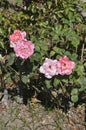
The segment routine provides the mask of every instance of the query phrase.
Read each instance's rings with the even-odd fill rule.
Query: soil
[[[85,125],[86,127],[85,120],[85,105],[80,105],[76,108],[72,107],[67,113],[64,112],[60,109],[55,108],[52,110],[47,110],[39,103],[33,103],[29,102],[26,107],[24,104],[18,104],[17,102],[13,101],[11,101],[9,106],[4,105],[0,105],[0,130],[47,130],[45,129],[50,130],[85,130]]]

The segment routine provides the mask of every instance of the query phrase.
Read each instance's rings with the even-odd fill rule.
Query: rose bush
[[[77,0],[73,1],[65,0],[61,1],[53,0],[49,1],[49,0],[45,2],[43,1],[39,2],[31,1],[29,5],[26,10],[15,8],[15,13],[9,12],[10,11],[5,9],[1,10],[0,19],[0,52],[1,56],[0,65],[1,88],[5,87],[9,90],[11,85],[11,88],[19,89],[18,95],[19,94],[26,97],[24,98],[26,99],[30,98],[35,95],[41,99],[45,98],[47,103],[47,94],[49,98],[50,104],[55,104],[58,106],[64,107],[64,101],[76,103],[83,102],[86,100],[86,79],[85,81],[86,73],[86,51],[85,53],[86,47],[86,27],[85,20],[80,12],[78,7],[83,8],[82,2]],[[0,2],[1,5],[9,9],[9,5],[7,6],[4,2]],[[41,95],[45,93],[45,97]]]

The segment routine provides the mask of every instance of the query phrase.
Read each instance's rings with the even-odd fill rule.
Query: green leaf
[[[41,47],[37,46],[35,47],[35,51],[40,52],[40,48]]]
[[[58,14],[57,14],[59,18],[62,18],[63,16],[63,11],[58,11]]]
[[[78,101],[78,95],[75,95],[71,96],[71,101],[75,103]]]
[[[65,55],[69,57],[71,57],[71,53],[69,51],[65,51]]]
[[[78,90],[79,89],[76,88],[72,89],[71,94],[72,95],[77,95],[78,94]]]
[[[78,90],[79,89],[75,88],[73,90],[72,88],[71,95],[71,101],[75,103],[76,102],[78,101]]]
[[[21,4],[21,0],[16,0],[16,4]]]
[[[4,34],[4,31],[1,27],[0,30],[0,34]]]
[[[72,36],[74,37],[70,40],[72,41],[71,44],[76,48],[77,48],[80,42],[79,37],[76,37]]]
[[[81,63],[81,65],[77,65],[77,66],[76,70],[78,75],[81,76],[83,76],[85,74],[84,71],[84,67]]]
[[[60,81],[59,79],[55,78],[53,83],[54,87],[57,87]]]
[[[67,40],[72,42],[70,43],[76,48],[77,48],[80,42],[80,39],[78,35],[74,30],[70,29],[66,29],[65,31],[64,29],[64,36],[66,36]]]
[[[80,83],[80,87],[79,91],[85,91],[86,89],[86,79],[84,76],[82,78],[81,76],[78,80],[79,85]]]
[[[50,53],[50,57],[54,56],[55,55],[55,51],[51,51]]]
[[[40,47],[42,48],[41,49],[45,51],[48,51],[48,46],[44,45]]]
[[[48,9],[50,9],[52,5],[52,2],[48,1],[47,3],[48,7]]]
[[[15,54],[13,53],[12,52],[9,56],[7,63],[7,66],[9,66],[13,64],[15,60]]]
[[[6,81],[8,84],[12,82],[10,73],[8,73],[5,75]]]
[[[85,61],[84,66],[86,69],[86,63]]]
[[[55,4],[57,7],[57,4],[58,0],[55,0]]]
[[[21,78],[22,82],[26,84],[30,81],[29,80],[28,76],[24,75],[22,75]]]
[[[52,87],[51,84],[51,80],[45,80],[45,84],[48,90],[49,89]]]
[[[38,52],[36,53],[32,56],[30,61],[32,62],[35,61],[39,62],[41,59],[41,54]]]
[[[59,49],[58,47],[54,46],[53,49],[56,53]]]
[[[71,58],[72,61],[76,62],[77,60],[78,55],[75,53],[73,53],[70,58]]]
[[[5,47],[3,42],[1,40],[0,42],[0,48],[4,49]]]

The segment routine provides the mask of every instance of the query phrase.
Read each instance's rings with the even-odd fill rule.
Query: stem
[[[84,51],[84,42],[82,46],[81,57],[81,63],[83,63],[83,59]]]
[[[32,87],[39,93],[40,93],[40,90],[33,85]]]
[[[62,91],[65,95],[65,90],[63,85],[61,81],[60,80],[61,89],[62,87]]]
[[[20,74],[10,66],[8,67],[18,75]]]
[[[62,91],[65,97],[67,94],[68,98],[69,96],[69,94],[66,90],[61,81],[60,82],[60,86],[61,84]],[[65,96],[65,92],[66,94]]]
[[[23,59],[21,63],[22,66],[25,61],[25,59]]]

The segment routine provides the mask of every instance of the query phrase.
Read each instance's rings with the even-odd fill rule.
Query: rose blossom
[[[17,57],[21,57],[22,59],[26,59],[31,56],[34,52],[34,45],[31,41],[27,41],[25,38],[24,40],[18,41],[14,47],[14,51],[15,51]]]
[[[45,74],[45,77],[50,79],[51,78],[55,75],[58,75],[57,66],[57,60],[54,60],[46,58],[44,64],[40,67],[39,71],[44,74]]]
[[[66,56],[62,57],[61,57],[58,62],[57,64],[58,72],[59,74],[63,75],[67,74],[65,75],[70,75],[71,74],[74,67],[75,67],[75,63],[73,61],[69,60],[70,59]]]
[[[22,32],[19,30],[15,30],[13,34],[11,34],[9,38],[10,42],[10,47],[14,47],[17,42],[24,39],[26,36],[26,32]]]

